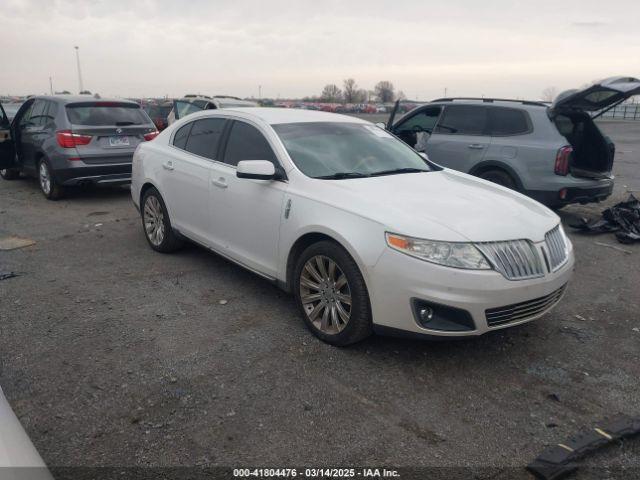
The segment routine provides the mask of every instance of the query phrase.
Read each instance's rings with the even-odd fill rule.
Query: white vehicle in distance
[[[212,110],[226,108],[251,107],[259,107],[256,102],[241,99],[237,97],[219,95],[214,97],[188,94],[184,98],[173,101],[173,107],[167,117],[167,123],[170,125],[177,120],[185,117],[190,114],[204,110]]]
[[[293,293],[307,327],[322,340],[335,345],[348,345],[375,333],[454,337],[472,336],[530,321],[549,311],[561,299],[574,267],[573,249],[556,214],[539,203],[506,188],[434,164],[385,131],[361,119],[329,113],[291,109],[250,108],[199,112],[173,124],[152,141],[141,144],[134,155],[131,193],[141,214],[143,230],[151,247],[160,252],[175,252],[186,238],[224,256]]]

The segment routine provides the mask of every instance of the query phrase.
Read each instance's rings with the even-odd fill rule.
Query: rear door
[[[555,99],[551,107],[551,112],[556,115],[566,109],[575,110],[581,110],[589,112],[594,112],[608,108],[616,104],[621,102],[634,95],[640,94],[640,79],[632,77],[610,77],[594,84],[584,89],[576,89],[563,92]]]
[[[171,213],[171,219],[178,230],[192,238],[208,246],[219,247],[212,240],[211,234],[210,201],[210,179],[213,167],[219,157],[219,145],[227,121],[223,118],[204,118],[188,123],[177,130],[172,140],[172,147],[162,166],[161,183],[163,194]]]
[[[11,133],[11,125],[1,103],[0,105],[0,170],[11,168],[15,166],[15,148]]]
[[[491,143],[491,138],[488,134],[488,108],[481,105],[446,105],[432,134],[427,141],[425,151],[431,160],[443,166],[467,173],[477,164],[483,160]]]
[[[107,164],[130,163],[136,147],[145,140],[145,135],[155,132],[156,128],[141,107],[135,103],[123,102],[112,102],[90,101],[70,104],[66,105],[66,114],[72,131],[76,136],[76,149],[82,161],[88,164]]]

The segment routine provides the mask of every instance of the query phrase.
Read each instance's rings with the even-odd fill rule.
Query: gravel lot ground
[[[169,465],[284,466],[356,465],[517,467],[490,478],[529,478],[522,468],[543,449],[615,412],[640,415],[640,245],[619,245],[613,236],[590,237],[571,234],[577,257],[576,273],[564,301],[548,316],[531,324],[471,340],[432,343],[376,337],[341,350],[321,343],[305,329],[291,298],[266,281],[200,248],[190,247],[174,255],[161,255],[149,249],[127,189],[79,190],[60,202],[45,201],[34,180],[0,181],[0,237],[15,235],[37,241],[32,247],[0,252],[0,271],[17,271],[21,276],[0,282],[0,385],[46,463],[52,466],[165,466]],[[621,200],[631,191],[640,191],[640,123],[602,122],[603,128],[617,142],[616,189],[606,206]],[[589,458],[590,465],[640,468],[640,441],[630,440]],[[565,208],[561,214],[565,223],[578,215],[596,216],[606,204]],[[597,242],[620,246],[629,253],[601,246]]]

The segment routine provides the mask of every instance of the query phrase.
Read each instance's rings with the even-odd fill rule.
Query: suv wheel
[[[372,333],[372,323],[368,292],[362,275],[357,265],[350,255],[341,246],[329,241],[322,241],[308,247],[297,260],[293,281],[296,300],[306,325],[318,338],[332,345],[345,346],[362,340]]]
[[[169,253],[177,250],[182,247],[183,242],[173,230],[165,204],[159,192],[155,188],[151,188],[144,193],[141,205],[141,216],[144,233],[149,244],[154,250],[164,253]]]
[[[487,170],[481,173],[479,176],[481,178],[505,187],[509,188],[513,190],[518,190],[516,182],[508,173],[503,170],[497,169],[490,169],[492,170]]]
[[[20,176],[20,172],[18,169],[10,168],[8,169],[0,169],[0,177],[1,177],[6,180],[11,180],[18,179]]]
[[[57,200],[61,198],[63,194],[63,188],[57,183],[53,177],[51,168],[46,160],[43,159],[38,162],[38,179],[41,190],[46,198],[50,200]]]

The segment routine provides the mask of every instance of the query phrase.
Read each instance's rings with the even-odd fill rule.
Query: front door
[[[402,119],[393,127],[392,132],[410,146],[420,152],[425,152],[427,143],[429,138],[432,134],[441,112],[442,107],[438,106],[427,106],[416,110]]]
[[[267,139],[259,129],[245,122],[236,120],[231,126],[227,140],[222,163],[215,163],[212,168],[210,209],[211,213],[211,234],[215,243],[222,246],[222,251],[239,262],[252,269],[271,277],[275,277],[278,269],[278,247],[280,224],[282,219],[284,194],[287,186],[285,182],[276,180],[272,181],[262,180],[242,179],[236,177],[236,165],[243,160],[268,160],[276,164],[276,171],[283,171]]]
[[[491,143],[491,138],[488,132],[488,112],[486,107],[479,105],[446,105],[432,134],[428,139],[425,150],[431,160],[445,167],[468,173],[472,168],[483,160]]]
[[[11,133],[11,125],[1,104],[0,105],[0,170],[3,170],[11,168],[15,166],[15,148]]]

